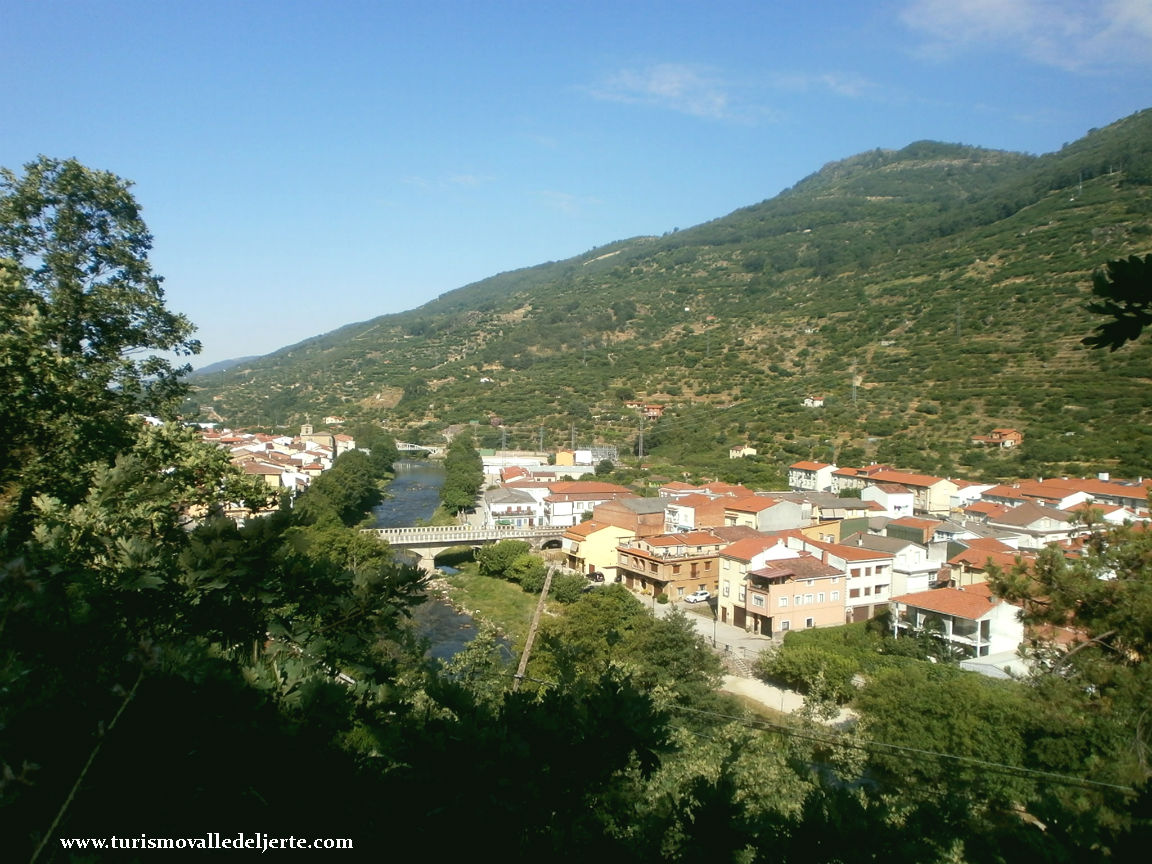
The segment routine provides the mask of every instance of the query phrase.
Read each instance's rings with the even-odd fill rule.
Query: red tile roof
[[[751,561],[753,557],[768,549],[783,543],[783,538],[777,537],[760,536],[744,538],[736,541],[727,546],[721,553],[724,557],[745,561]]]
[[[780,503],[778,499],[754,495],[733,499],[735,500],[725,502],[725,509],[743,512],[758,513],[771,508]]]
[[[1003,601],[991,596],[985,591],[970,591],[966,589],[946,588],[940,588],[927,591],[907,594],[892,598],[892,602],[930,611],[976,621],[985,616]]]
[[[816,471],[833,466],[828,463],[825,463],[813,461],[800,461],[791,465],[790,468],[801,470]]]

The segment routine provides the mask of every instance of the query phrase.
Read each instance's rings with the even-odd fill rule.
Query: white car
[[[711,595],[709,591],[704,589],[693,592],[684,598],[684,602],[690,603],[707,602]]]

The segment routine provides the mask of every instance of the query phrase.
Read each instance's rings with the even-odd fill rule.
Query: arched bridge
[[[464,546],[478,546],[510,539],[526,541],[537,549],[560,539],[567,529],[563,527],[526,527],[504,526],[489,528],[454,526],[420,526],[373,529],[365,529],[396,548],[414,551],[420,556],[419,566],[429,571],[433,570],[435,557],[453,547]]]
[[[422,445],[412,443],[396,441],[395,444],[398,451],[403,452],[413,452],[422,451],[433,457],[443,456],[445,453],[445,447]]]

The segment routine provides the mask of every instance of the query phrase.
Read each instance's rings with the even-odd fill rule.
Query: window
[[[804,595],[804,601],[807,605],[813,602],[813,594],[808,593]]]
[[[887,590],[889,586],[886,584],[884,585],[877,585],[874,590],[877,595],[881,594]]]
[[[738,594],[738,600],[742,602],[746,599],[746,586],[740,586]]]
[[[672,570],[673,570],[673,574],[679,574],[681,570],[681,565],[679,564],[674,564]]]
[[[678,597],[683,597],[685,592],[685,588],[681,586],[677,586],[677,591]]]
[[[724,582],[722,592],[724,597],[728,597],[730,594],[730,585],[728,582]]]
[[[861,574],[860,568],[852,568],[850,572],[851,577],[858,578]]]
[[[779,607],[784,608],[788,607],[788,597],[783,596],[779,598]]]
[[[704,569],[705,571],[709,571],[711,570],[712,560],[709,559],[704,562]]]
[[[753,606],[760,607],[765,607],[765,603],[763,595],[757,594],[753,594],[752,600]]]
[[[860,588],[854,588],[849,590],[849,598],[858,598],[860,595]]]
[[[814,628],[814,618],[805,618],[805,628]]]
[[[865,586],[863,590],[864,596],[870,596],[872,591],[871,586]]]
[[[814,581],[813,579],[809,579],[807,580],[806,581],[806,586],[810,587],[814,585]]]
[[[785,620],[780,623],[780,627],[781,631],[786,631],[790,630],[790,621]]]
[[[794,605],[801,605],[802,603],[802,599],[801,595],[795,595],[794,598]]]
[[[820,591],[817,595],[817,603],[821,603],[825,602],[825,593]]]
[[[837,576],[833,576],[830,580],[832,584],[838,584],[838,581],[839,577]]]
[[[728,559],[724,559],[723,564],[723,569],[727,570],[730,569],[731,565],[731,561]]]
[[[840,600],[840,591],[832,591],[830,597],[831,601],[835,602]]]

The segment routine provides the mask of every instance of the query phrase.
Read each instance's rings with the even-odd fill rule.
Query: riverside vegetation
[[[224,499],[264,504],[265,490],[246,483],[221,452],[203,447],[178,424],[145,425],[139,412],[173,420],[186,388],[180,371],[151,353],[196,350],[189,322],[167,311],[147,257],[151,242],[125,180],[75,163],[43,158],[0,178],[0,479],[0,812],[9,854],[34,861],[65,860],[58,838],[77,836],[194,836],[206,830],[345,837],[380,858],[402,847],[432,850],[438,859],[493,854],[513,861],[1052,861],[1143,860],[1150,838],[1147,704],[1152,696],[1148,636],[1152,631],[1152,539],[1146,531],[1101,535],[1079,563],[1048,556],[1033,571],[1002,574],[1001,590],[1023,602],[1031,620],[1078,624],[1086,639],[1073,653],[1047,655],[1027,682],[986,682],[941,663],[865,670],[855,704],[862,721],[841,735],[804,724],[767,726],[716,691],[719,664],[682,616],[655,619],[622,586],[610,585],[577,597],[546,622],[523,687],[513,692],[511,669],[488,633],[447,664],[429,662],[405,625],[408,609],[424,599],[424,573],[395,562],[389,549],[354,529],[380,478],[366,459],[337,460],[347,482],[315,485],[292,507],[240,527],[217,515]],[[811,673],[814,684],[838,673],[830,664]],[[1114,356],[1145,350],[1138,341]]]

